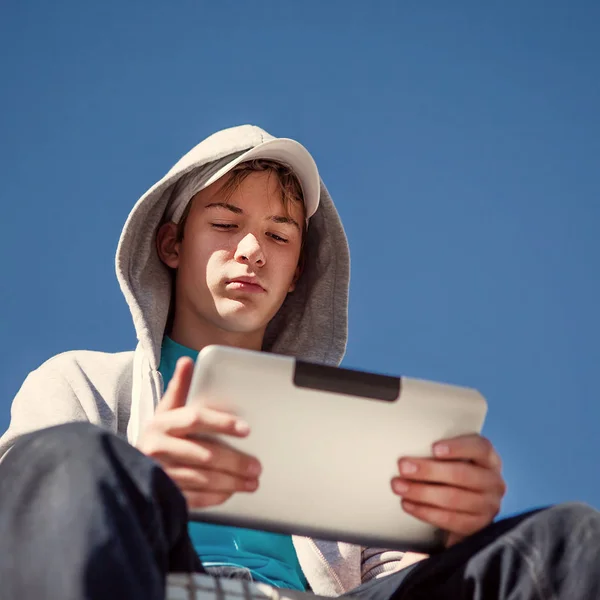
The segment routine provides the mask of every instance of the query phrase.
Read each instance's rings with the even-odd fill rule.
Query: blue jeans
[[[75,600],[87,598],[142,600],[164,600],[165,576],[167,572],[204,572],[187,534],[187,510],[182,494],[160,467],[119,437],[89,424],[73,423],[38,431],[21,438],[0,464],[0,598]],[[582,504],[567,504],[500,521],[448,550],[390,576],[368,582],[347,595],[359,600],[516,599],[600,599],[600,513]]]

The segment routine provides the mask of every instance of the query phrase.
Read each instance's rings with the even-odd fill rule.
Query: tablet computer
[[[394,377],[303,362],[292,357],[220,346],[207,346],[198,355],[187,402],[202,404],[238,415],[251,425],[251,434],[243,439],[226,436],[214,436],[222,442],[258,458],[263,466],[259,489],[251,494],[235,494],[222,505],[192,511],[191,518],[202,521],[371,546],[428,552],[434,551],[443,545],[443,532],[402,511],[399,497],[392,493],[390,481],[397,473],[397,460],[403,456],[431,456],[432,443],[445,438],[481,431],[488,406],[482,395],[473,389],[404,377]]]

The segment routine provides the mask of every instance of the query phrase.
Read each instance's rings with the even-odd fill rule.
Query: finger
[[[185,406],[162,413],[152,424],[155,429],[169,435],[184,437],[196,434],[211,433],[225,434],[240,437],[249,435],[250,429],[247,423],[234,415],[206,407],[192,406]]]
[[[445,485],[415,483],[401,478],[397,478],[392,481],[392,489],[405,500],[460,512],[475,514],[487,515],[490,521],[498,514],[500,506],[499,499],[485,494]]]
[[[213,441],[203,440],[202,445],[210,452],[210,456],[207,466],[215,470],[224,472],[236,476],[256,478],[261,474],[262,470],[261,464],[256,458],[229,447],[217,441]]]
[[[205,467],[210,460],[212,455],[210,451],[202,445],[192,439],[181,438],[165,435],[155,435],[147,437],[141,449],[143,453],[159,462],[163,467],[166,465],[184,464],[192,467]]]
[[[175,466],[165,468],[166,472],[173,481],[175,481],[183,492],[196,492],[200,491],[224,493],[245,492],[255,492],[258,488],[258,479],[254,478],[237,477],[227,473],[216,471],[195,469],[184,466]]]
[[[161,400],[158,404],[155,412],[160,413],[184,406],[191,382],[193,372],[194,364],[193,360],[188,357],[182,357],[177,361],[174,373]]]
[[[414,481],[443,484],[478,491],[484,491],[504,495],[506,488],[503,478],[497,471],[481,467],[468,462],[458,461],[452,462],[433,459],[415,458],[408,459],[404,458],[398,461],[399,471],[403,478]]]
[[[189,509],[199,509],[211,506],[214,506],[222,504],[231,497],[232,493],[208,492],[197,492],[192,491],[184,493],[184,495]]]
[[[440,508],[403,500],[402,507],[407,513],[423,521],[453,534],[457,534],[463,536],[468,536],[484,528],[490,521],[484,516],[467,513],[461,513]]]
[[[441,460],[469,460],[483,467],[500,471],[502,466],[500,457],[494,448],[491,442],[486,438],[477,434],[470,434],[440,441],[433,445],[433,453],[435,457]]]
[[[261,465],[257,459],[230,448],[226,447],[221,444],[204,440],[200,442],[193,440],[168,436],[160,436],[153,446],[144,448],[144,453],[153,458],[166,468],[174,465],[178,465],[222,471],[236,476],[249,477],[259,477],[261,470]]]
[[[165,437],[160,446],[146,453],[167,468],[177,465],[184,465],[188,467],[220,471],[239,477],[256,478],[260,475],[262,468],[259,461],[255,458],[219,444],[205,441],[199,442],[185,439],[170,437]]]

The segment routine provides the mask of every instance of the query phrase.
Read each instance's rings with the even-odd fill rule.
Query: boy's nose
[[[265,261],[264,253],[256,237],[252,234],[247,234],[238,244],[235,255],[235,259],[240,262],[248,262],[252,264],[263,265]]]

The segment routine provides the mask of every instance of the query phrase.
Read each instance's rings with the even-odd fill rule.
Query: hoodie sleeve
[[[11,408],[11,418],[9,428],[0,438],[0,460],[15,442],[17,438],[27,433],[48,427],[68,422],[89,420],[78,398],[69,382],[57,364],[58,356],[46,362],[28,375],[14,399]]]

